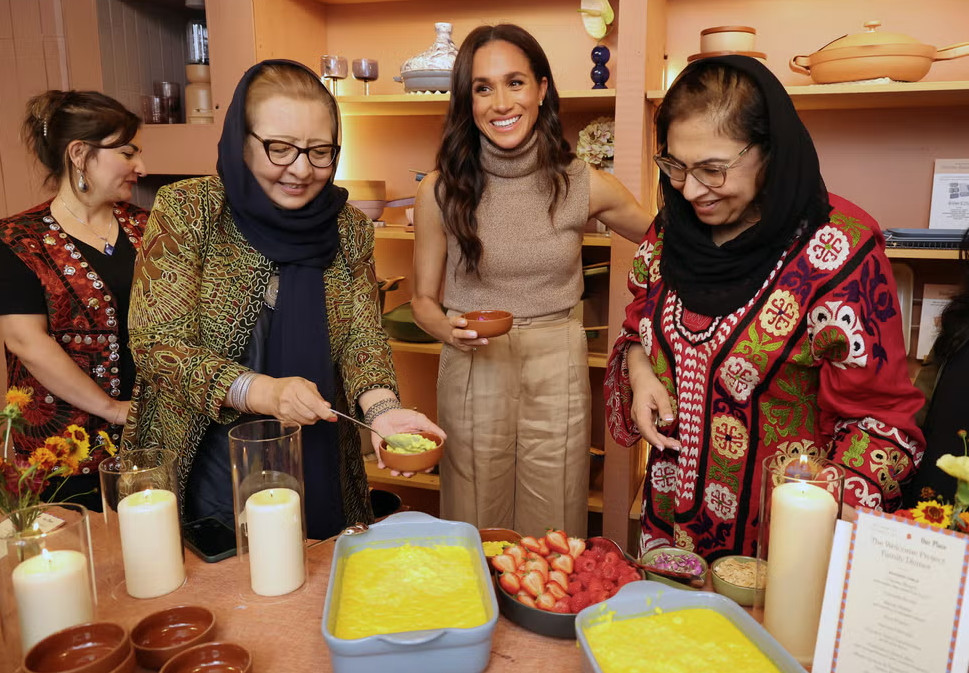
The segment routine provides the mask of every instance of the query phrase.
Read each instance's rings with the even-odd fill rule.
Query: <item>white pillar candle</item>
[[[832,543],[839,508],[833,496],[823,488],[807,483],[795,481],[781,484],[774,488],[771,500],[764,621],[765,628],[802,664],[810,664],[813,658]]]
[[[21,640],[24,652],[48,635],[65,628],[94,620],[94,610],[87,559],[84,554],[73,550],[62,550],[50,551],[43,549],[40,554],[18,564],[11,573],[21,632]]]
[[[152,598],[172,592],[183,584],[185,579],[184,558],[179,523],[177,503],[174,493],[161,489],[149,489],[128,495],[117,505],[126,588],[130,596],[137,598]]]
[[[254,593],[265,596],[276,596],[286,594],[302,586],[305,580],[305,556],[300,496],[296,491],[286,488],[272,488],[259,491],[248,498],[245,506],[251,586]]]

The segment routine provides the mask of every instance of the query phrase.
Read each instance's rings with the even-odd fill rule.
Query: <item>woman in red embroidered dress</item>
[[[664,98],[656,121],[662,207],[635,257],[628,284],[634,297],[609,362],[605,384],[608,424],[615,439],[626,446],[642,437],[651,443],[642,511],[641,551],[670,544],[697,551],[711,560],[725,554],[754,554],[762,463],[765,456],[807,454],[831,459],[846,467],[846,504],[894,510],[900,502],[899,483],[913,474],[925,443],[913,419],[923,400],[908,378],[897,295],[879,226],[865,211],[825,190],[814,145],[780,82],[760,63],[748,57],[728,56],[701,60],[687,67]]]
[[[82,473],[68,480],[58,497],[85,494],[72,499],[100,511],[97,464],[105,457],[103,449],[93,450],[102,431],[116,443],[127,414],[135,373],[128,347],[127,324],[128,303],[135,258],[147,213],[127,202],[138,179],[146,174],[138,137],[141,120],[113,99],[96,92],[50,90],[29,100],[22,134],[47,173],[47,183],[56,188],[54,199],[0,221],[0,340],[6,343],[8,384],[34,389],[32,402],[24,412],[26,424],[12,439],[17,452],[28,453],[47,437],[77,425],[87,434],[93,453],[81,467]]]

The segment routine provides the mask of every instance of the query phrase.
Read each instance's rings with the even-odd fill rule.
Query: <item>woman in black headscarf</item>
[[[913,419],[923,400],[908,378],[896,292],[879,225],[861,208],[825,190],[814,145],[780,82],[759,61],[738,55],[700,60],[687,67],[673,84],[657,112],[656,125],[662,208],[635,257],[629,285],[634,297],[610,360],[605,383],[610,430],[626,446],[643,437],[656,448],[650,453],[643,499],[641,550],[671,544],[697,551],[711,559],[727,554],[754,554],[763,459],[804,454],[840,462],[847,472],[845,503],[892,510],[900,503],[899,483],[913,472],[924,441]]]
[[[183,181],[160,189],[148,224],[132,290],[131,343],[140,374],[124,446],[172,448],[179,452],[179,478],[186,520],[213,515],[231,525],[233,516],[227,435],[232,426],[261,415],[302,424],[308,535],[318,539],[334,534],[348,522],[372,520],[357,430],[336,420],[329,407],[353,411],[383,434],[412,431],[443,432],[420,413],[400,408],[389,346],[380,325],[373,259],[373,230],[368,218],[347,203],[347,192],[333,183],[340,146],[339,115],[336,102],[311,69],[290,61],[268,60],[249,68],[235,90],[219,145],[218,176]]]

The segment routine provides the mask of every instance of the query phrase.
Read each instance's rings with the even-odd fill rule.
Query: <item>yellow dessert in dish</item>
[[[485,541],[483,544],[483,551],[487,557],[491,557],[496,556],[504,552],[504,549],[512,545],[513,543],[509,541]]]
[[[698,671],[734,671],[746,673],[779,673],[777,668],[737,627],[721,614],[707,608],[694,608],[622,619],[612,619],[611,613],[583,629],[590,648],[603,673],[694,673]]]
[[[336,638],[355,639],[380,634],[443,628],[472,628],[484,624],[488,618],[483,595],[475,568],[476,563],[469,549],[454,545],[423,547],[407,543],[399,547],[362,549],[345,558],[334,630]]]
[[[435,448],[436,444],[432,441],[418,434],[404,433],[398,433],[386,436],[386,450],[393,453],[406,454],[412,454],[421,453]]]

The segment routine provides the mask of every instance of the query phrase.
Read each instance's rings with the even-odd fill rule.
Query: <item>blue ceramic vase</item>
[[[606,65],[610,58],[610,51],[606,46],[599,44],[592,49],[591,56],[594,66],[591,71],[591,78],[593,82],[592,89],[606,89],[606,83],[611,75]]]

